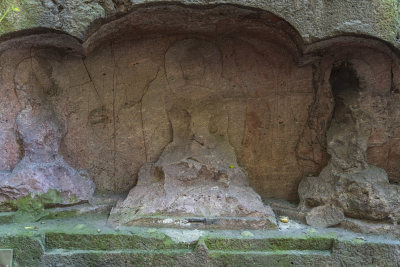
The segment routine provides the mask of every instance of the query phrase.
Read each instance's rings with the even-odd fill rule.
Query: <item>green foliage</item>
[[[36,195],[29,195],[25,197],[15,200],[11,200],[1,203],[0,202],[0,206],[6,206],[6,210],[17,210],[12,216],[11,221],[16,222],[29,222],[36,221],[50,214],[45,210],[46,206],[52,206],[62,202],[59,192],[53,189],[49,189],[47,193]],[[76,199],[76,196],[71,197]]]
[[[7,11],[3,12],[0,18],[0,23],[2,22],[7,15],[8,13],[13,12],[20,12],[20,9],[18,7],[14,6],[10,6],[5,10]]]

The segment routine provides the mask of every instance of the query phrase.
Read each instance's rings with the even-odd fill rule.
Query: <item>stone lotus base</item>
[[[157,163],[144,164],[140,170],[138,183],[130,192],[125,200],[119,203],[112,209],[109,220],[111,224],[124,225],[149,225],[187,227],[225,228],[273,229],[277,228],[275,217],[272,209],[268,206],[264,205],[260,197],[247,183],[246,175],[237,164],[233,150],[226,141],[215,143],[212,149],[193,141],[188,143],[173,142],[164,151]],[[228,162],[235,163],[229,166]]]
[[[34,163],[26,159],[21,161],[12,172],[0,172],[0,205],[4,202],[11,201],[29,196],[41,195],[48,193],[50,189],[57,191],[58,198],[51,201],[55,202],[50,204],[67,205],[76,204],[90,200],[94,192],[94,185],[85,172],[79,172],[71,167],[59,156],[55,160],[47,163],[39,162]],[[52,179],[56,177],[59,179]]]
[[[275,216],[271,208],[263,204],[260,197],[252,188],[247,185],[240,186],[227,183],[228,175],[222,175],[218,176],[219,172],[208,168],[204,165],[194,161],[188,160],[177,164],[169,165],[161,169],[153,164],[144,165],[141,170],[138,185],[133,188],[126,199],[118,204],[112,209],[109,220],[110,224],[125,225],[132,225],[187,228],[186,227],[228,229],[273,229],[277,228]],[[196,173],[195,181],[182,181],[170,176],[172,171],[179,174],[191,172]],[[233,173],[241,173],[240,169],[230,171]],[[140,181],[145,177],[154,179],[146,179],[147,182]]]

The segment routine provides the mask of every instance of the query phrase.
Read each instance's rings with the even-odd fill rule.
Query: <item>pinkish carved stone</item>
[[[265,228],[276,228],[275,216],[271,208],[263,204],[260,197],[248,184],[246,175],[238,165],[234,149],[228,142],[228,116],[226,112],[226,104],[220,96],[228,91],[228,82],[219,77],[221,72],[219,62],[220,54],[216,46],[209,42],[193,39],[187,39],[173,45],[166,54],[166,67],[169,84],[174,92],[179,95],[179,99],[171,98],[167,100],[168,116],[172,126],[173,140],[164,150],[156,163],[143,165],[140,171],[138,184],[131,190],[127,198],[112,210],[110,218],[113,223],[124,224],[134,224],[142,216],[156,215],[173,216],[218,217],[246,217],[259,219],[258,226]],[[219,81],[218,85],[213,83]]]
[[[315,227],[327,227],[334,226],[339,224],[344,220],[344,216],[343,211],[342,209],[332,205],[322,205],[324,206],[319,206],[312,209],[308,212],[306,216],[306,220],[307,224],[312,226]]]
[[[100,192],[125,193],[133,190],[122,206],[127,208],[143,201],[158,203],[155,196],[169,201],[173,195],[179,196],[175,206],[185,207],[185,212],[199,212],[188,208],[189,198],[181,198],[185,188],[195,190],[190,199],[196,199],[198,191],[207,188],[211,198],[223,193],[236,198],[251,198],[253,203],[261,203],[247,183],[264,199],[273,198],[296,200],[299,196],[308,209],[327,204],[341,208],[347,217],[386,219],[396,214],[399,176],[400,142],[400,105],[398,60],[385,45],[373,40],[346,37],[323,41],[303,47],[290,27],[271,14],[225,6],[201,10],[184,7],[151,7],[151,15],[142,17],[139,11],[107,25],[82,44],[76,43],[73,50],[62,50],[65,38],[58,39],[58,34],[33,35],[10,41],[0,55],[0,114],[0,136],[2,183],[14,181],[13,187],[23,189],[23,179],[30,183],[26,190],[31,190],[36,183],[45,188],[49,185],[47,177],[56,174],[66,184],[67,192],[79,191],[82,175],[75,170],[85,169]],[[353,65],[360,79],[361,91],[342,97],[349,112],[344,112],[332,93],[331,68],[336,62],[349,62]],[[237,206],[247,207],[247,214],[269,213],[261,205],[249,206],[229,203],[232,199],[228,197],[218,202],[226,209],[211,205],[217,214],[236,214],[227,212]],[[39,117],[50,117],[48,125],[36,126],[21,121],[23,116],[31,117],[34,124],[44,124]],[[42,129],[49,129],[50,141],[43,137]],[[154,184],[147,184],[148,177],[156,177]],[[202,199],[199,207],[206,207],[206,201]],[[243,184],[239,195],[236,184]],[[57,187],[61,186],[61,181],[55,181]],[[215,185],[219,190],[214,196]]]
[[[41,105],[41,103],[35,107],[29,104],[20,112],[17,118],[17,130],[23,144],[24,156],[11,172],[2,172],[0,175],[0,203],[5,201],[12,200],[27,196],[46,193],[51,189],[55,190],[60,193],[61,202],[56,204],[73,204],[89,200],[94,192],[94,184],[85,172],[78,172],[66,163],[58,153],[59,144],[64,132],[61,124],[50,107]]]
[[[377,90],[370,85],[371,75],[363,62],[355,61],[354,64],[347,62],[334,65],[331,72],[330,81],[335,98],[335,108],[329,129],[327,133],[327,150],[331,157],[327,166],[323,169],[318,177],[307,177],[302,180],[299,186],[300,207],[304,210],[312,208],[307,222],[313,225],[328,226],[333,225],[327,220],[323,222],[313,219],[317,216],[312,213],[326,213],[325,207],[330,207],[331,213],[339,214],[338,209],[342,210],[347,217],[364,219],[399,222],[400,200],[400,186],[389,183],[388,175],[385,170],[368,163],[367,158],[367,148],[377,126],[375,108],[369,102],[370,90]]]
[[[5,171],[12,170],[17,163],[20,159],[21,155],[20,145],[18,144],[17,139],[13,131],[11,130],[0,131],[0,171]]]

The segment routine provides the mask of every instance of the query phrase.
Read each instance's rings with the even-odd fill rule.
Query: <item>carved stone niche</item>
[[[358,220],[367,220],[376,222],[397,224],[400,219],[400,189],[397,169],[399,164],[397,153],[399,146],[398,140],[399,136],[398,128],[399,122],[399,66],[397,56],[366,47],[360,48],[353,44],[346,47],[331,47],[330,51],[336,56],[326,56],[321,59],[320,72],[319,90],[329,90],[335,105],[328,106],[332,114],[327,132],[327,152],[330,156],[328,163],[317,177],[305,177],[299,185],[300,210],[305,213],[307,223],[314,226],[332,226],[341,223],[345,226],[353,227],[346,221],[346,217]],[[370,231],[364,226],[363,232]]]
[[[153,125],[148,125],[146,130],[154,133],[161,124],[165,123],[164,128],[170,128],[172,133],[171,140],[163,149],[156,162],[142,165],[139,172],[137,185],[130,191],[127,198],[112,210],[110,219],[113,223],[126,224],[178,224],[183,226],[204,221],[210,227],[233,227],[274,228],[276,224],[273,211],[262,203],[260,196],[249,186],[246,174],[238,163],[234,147],[230,143],[230,134],[238,134],[235,130],[229,134],[230,120],[238,119],[243,120],[245,115],[244,107],[239,106],[247,100],[247,91],[234,81],[224,77],[221,47],[208,40],[197,38],[179,39],[169,45],[164,57],[164,70],[156,74],[155,79],[146,92],[150,107],[145,108],[151,113],[154,109],[151,102],[156,100],[157,105],[163,107],[158,114],[150,114],[156,117]],[[160,95],[161,88],[155,84],[162,85],[167,93]],[[240,116],[234,116],[232,112],[238,112]]]
[[[32,192],[45,193],[51,188],[63,193],[64,198],[75,196],[74,203],[89,200],[95,187],[101,193],[128,193],[127,197],[112,209],[109,220],[113,224],[134,225],[138,224],[270,229],[276,227],[275,214],[261,199],[276,198],[287,200],[301,200],[301,207],[308,212],[317,206],[329,205],[337,214],[343,207],[329,201],[315,201],[313,193],[322,189],[318,181],[307,183],[312,178],[305,178],[298,193],[298,186],[303,177],[316,176],[322,171],[333,173],[331,166],[357,165],[357,171],[374,163],[390,173],[389,180],[396,181],[398,137],[395,114],[399,110],[396,92],[398,75],[394,57],[374,41],[342,38],[305,46],[295,30],[286,22],[269,13],[226,6],[198,9],[170,5],[138,8],[131,13],[99,27],[83,44],[75,45],[72,52],[60,48],[62,36],[55,34],[47,45],[38,45],[47,38],[31,37],[29,45],[10,46],[0,54],[0,107],[2,116],[0,122],[0,168],[4,173],[0,178],[0,202],[25,196]],[[347,73],[356,73],[358,81],[355,100],[369,105],[367,118],[361,111],[353,124],[338,124],[344,137],[347,128],[353,135],[339,146],[328,143],[338,139],[333,131],[339,111],[338,100],[349,96],[341,91],[348,84],[338,81],[346,78]],[[357,135],[358,128],[371,116],[375,118],[372,128]],[[351,217],[353,209],[344,214]],[[35,186],[40,179],[42,187]]]
[[[77,170],[69,165],[59,153],[60,144],[67,131],[64,123],[50,99],[59,93],[51,75],[56,72],[53,66],[24,50],[11,49],[2,53],[1,97],[2,95],[1,112],[0,143],[2,147],[0,154],[0,211],[11,210],[21,207],[19,199],[24,198],[38,199],[38,205],[44,205],[48,207],[71,205],[89,201],[94,193],[94,185],[85,170]]]

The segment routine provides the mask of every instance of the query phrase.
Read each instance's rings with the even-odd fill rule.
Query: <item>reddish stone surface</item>
[[[58,153],[61,140],[66,131],[63,123],[48,102],[48,98],[54,95],[57,89],[50,76],[46,75],[47,65],[39,59],[35,60],[32,58],[27,60],[23,59],[16,67],[14,77],[15,95],[18,99],[18,105],[23,108],[19,111],[13,123],[15,134],[11,135],[4,148],[11,147],[8,160],[18,159],[14,166],[9,165],[7,171],[0,172],[0,203],[32,195],[47,193],[50,189],[57,190],[60,196],[56,204],[74,204],[89,200],[94,192],[94,185],[84,170],[80,172],[68,165]],[[13,153],[12,148],[18,149],[17,156]],[[14,115],[10,109],[10,119]],[[1,126],[5,126],[8,124],[3,122]],[[19,143],[15,142],[18,135]]]
[[[147,162],[155,163],[172,140],[176,131],[185,134],[186,128],[173,128],[170,116],[172,107],[187,104],[207,96],[215,101],[222,110],[216,114],[206,115],[209,122],[207,135],[220,136],[222,130],[225,137],[234,150],[238,165],[245,171],[250,184],[263,198],[273,197],[288,199],[298,199],[297,189],[300,180],[307,175],[318,175],[328,161],[326,134],[329,127],[335,103],[329,80],[332,65],[343,60],[351,61],[356,68],[366,92],[361,105],[371,116],[371,132],[368,137],[366,157],[368,162],[385,169],[391,181],[399,181],[397,162],[400,154],[398,71],[391,57],[375,49],[368,43],[347,44],[333,43],[332,48],[299,61],[301,49],[286,23],[271,19],[271,15],[227,9],[227,16],[217,10],[188,10],[172,17],[159,8],[143,17],[133,13],[118,24],[106,25],[83,45],[88,52],[84,57],[49,48],[16,48],[7,50],[0,55],[1,77],[0,89],[1,113],[0,128],[0,170],[12,170],[23,155],[17,136],[16,119],[28,100],[35,102],[39,94],[54,113],[64,131],[58,152],[70,167],[86,170],[99,191],[127,192],[136,184],[139,170]],[[191,51],[182,53],[185,41],[197,43]],[[25,90],[35,83],[35,90]],[[209,103],[204,100],[201,105],[206,108]],[[183,114],[179,121],[188,119]],[[196,140],[202,143],[200,134]]]
[[[7,171],[12,170],[17,163],[20,159],[21,155],[21,150],[19,145],[15,134],[14,131],[10,130],[0,131],[0,146],[2,149],[0,153],[0,170],[5,171]]]
[[[397,164],[390,164],[396,157],[398,133],[394,131],[399,119],[392,115],[398,110],[397,89],[399,85],[397,81],[398,69],[393,67],[391,58],[371,49],[358,50],[350,47],[336,51],[335,57],[324,57],[321,66],[326,66],[323,82],[330,84],[335,102],[334,111],[326,133],[327,139],[327,151],[330,156],[328,164],[321,172],[318,177],[305,177],[299,185],[300,206],[303,210],[308,210],[310,217],[314,210],[329,205],[337,207],[343,210],[345,216],[353,218],[397,222],[399,221],[400,200],[399,195],[400,187],[393,183],[397,178],[396,172]],[[328,227],[330,218],[336,213],[331,210],[323,223]]]

